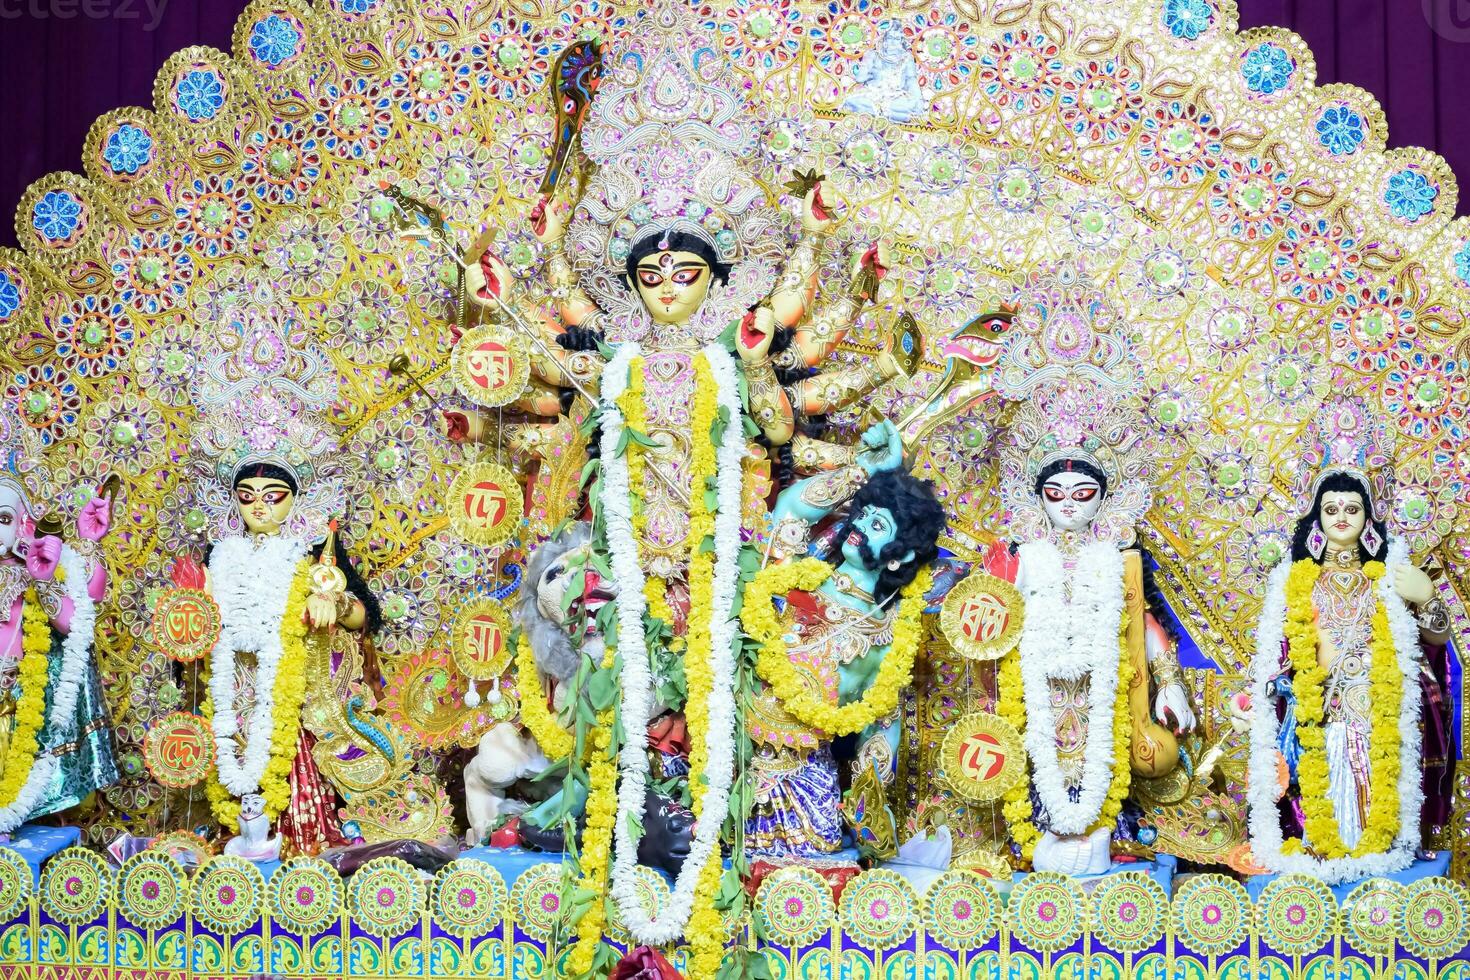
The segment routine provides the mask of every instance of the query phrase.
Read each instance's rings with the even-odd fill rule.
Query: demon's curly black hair
[[[1306,558],[1312,558],[1320,564],[1321,559],[1312,556],[1307,546],[1307,540],[1314,524],[1320,520],[1323,497],[1330,492],[1352,492],[1358,494],[1363,504],[1366,519],[1376,531],[1381,542],[1376,553],[1371,553],[1360,541],[1358,545],[1360,561],[1382,561],[1387,555],[1388,531],[1385,523],[1374,519],[1371,501],[1367,491],[1359,480],[1345,473],[1333,473],[1326,477],[1318,488],[1309,513],[1297,522],[1291,545],[1291,558],[1293,562]]]
[[[342,537],[339,533],[335,538],[334,560],[346,577],[348,592],[362,603],[365,613],[365,631],[367,635],[375,634],[382,625],[381,608],[379,602],[357,570],[343,546]],[[232,489],[236,489],[244,480],[266,478],[279,480],[289,486],[294,494],[299,492],[299,487],[294,475],[284,468],[273,464],[259,463],[244,468],[236,474],[232,483]],[[324,539],[312,549],[312,560],[320,558],[326,543]],[[206,564],[210,557],[206,554]]]
[[[946,524],[945,512],[937,499],[931,481],[918,479],[902,469],[883,471],[873,475],[850,501],[848,524],[868,506],[885,508],[894,516],[895,538],[882,548],[876,560],[879,574],[874,593],[878,601],[885,601],[907,585],[938,555],[938,540]],[[835,539],[830,561],[840,554],[841,542],[847,537],[847,526]],[[893,571],[888,568],[888,561],[904,558],[911,549],[914,557]]]

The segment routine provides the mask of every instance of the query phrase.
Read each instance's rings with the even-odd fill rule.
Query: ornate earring
[[[1327,539],[1318,521],[1314,521],[1313,525],[1306,542],[1307,548],[1311,556],[1316,560],[1320,561],[1326,549]]]
[[[1370,557],[1378,555],[1384,542],[1371,520],[1365,521],[1365,527],[1360,536],[1360,542]]]

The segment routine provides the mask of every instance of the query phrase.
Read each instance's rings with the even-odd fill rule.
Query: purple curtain
[[[0,245],[15,245],[14,210],[27,185],[47,173],[60,170],[82,172],[82,147],[94,119],[121,106],[153,107],[153,81],[160,66],[175,51],[194,45],[209,45],[229,52],[234,23],[248,0],[0,0],[0,135]]]
[[[80,170],[81,147],[93,119],[121,105],[152,106],[152,83],[158,66],[175,50],[198,43],[228,50],[233,25],[246,0],[0,0],[0,134],[0,244],[14,244],[13,211],[26,185],[53,170]],[[1316,55],[1318,82],[1348,81],[1374,93],[1389,114],[1391,145],[1422,145],[1443,154],[1466,183],[1461,195],[1461,213],[1470,201],[1470,118],[1461,100],[1470,87],[1470,0],[1238,0],[1242,28],[1275,25],[1291,28],[1303,36]]]

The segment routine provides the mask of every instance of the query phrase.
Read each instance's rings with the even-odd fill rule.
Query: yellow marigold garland
[[[516,655],[516,685],[519,697],[521,721],[530,732],[548,759],[555,762],[566,757],[574,748],[574,736],[559,724],[547,706],[547,698],[530,641],[524,631],[518,635]]]
[[[695,395],[691,423],[692,440],[690,524],[688,533],[690,604],[686,630],[685,674],[687,694],[685,716],[690,745],[689,780],[693,813],[698,817],[702,808],[707,760],[708,704],[714,680],[710,665],[712,637],[710,627],[713,597],[713,554],[702,549],[702,544],[713,531],[713,518],[704,492],[717,467],[717,460],[709,436],[717,411],[714,380],[706,356],[700,353],[695,360]]]
[[[1328,671],[1319,661],[1319,639],[1313,593],[1322,568],[1312,559],[1301,559],[1292,566],[1286,585],[1286,620],[1284,626],[1296,700],[1297,737],[1301,747],[1297,775],[1304,818],[1304,835],[1313,850],[1325,860],[1348,856],[1330,798],[1330,778],[1325,746],[1324,699]],[[1398,834],[1399,729],[1398,724],[1402,684],[1386,609],[1374,589],[1375,606],[1370,643],[1370,712],[1369,755],[1373,783],[1366,827],[1351,856],[1357,857],[1387,851]],[[1365,575],[1375,586],[1387,572],[1383,562],[1369,562],[1362,567]],[[1287,841],[1287,851],[1300,851],[1301,841]]]
[[[1126,612],[1120,627],[1120,654],[1115,702],[1113,710],[1113,744],[1114,760],[1112,777],[1098,823],[1093,829],[1104,827],[1115,827],[1131,785],[1131,755],[1130,751],[1131,719],[1129,711],[1129,692],[1134,673],[1126,639]]]
[[[693,909],[685,930],[690,952],[689,976],[714,978],[718,973],[725,950],[725,937],[723,917],[715,902],[723,872],[723,863],[720,850],[717,846],[701,870],[696,887]]]
[[[690,743],[689,778],[692,810],[697,819],[702,814],[707,785],[705,775],[708,763],[709,701],[713,690],[711,617],[713,605],[713,553],[701,546],[713,532],[713,517],[704,492],[716,475],[718,462],[710,435],[717,416],[714,379],[707,358],[702,353],[695,360],[696,384],[691,426],[692,440],[690,529],[687,540],[689,551],[690,612],[687,621],[687,653],[684,660],[687,695],[684,715]],[[685,937],[691,947],[692,976],[713,977],[718,971],[724,948],[723,919],[714,902],[722,871],[721,855],[717,847],[699,872],[691,915]]]
[[[590,734],[589,790],[585,810],[585,821],[579,858],[580,877],[577,886],[596,895],[576,924],[578,939],[568,961],[568,973],[574,977],[584,976],[591,972],[606,923],[605,905],[612,841],[618,811],[616,755],[611,746],[615,705],[598,712],[596,725]],[[610,644],[606,649],[602,665],[604,669],[611,667],[616,656]]]
[[[1097,822],[1090,830],[1115,826],[1131,786],[1130,723],[1128,696],[1134,673],[1126,639],[1127,614],[1119,625],[1119,655],[1117,690],[1112,715],[1112,730],[1114,759],[1110,784]],[[1012,838],[1026,861],[1030,862],[1041,833],[1034,823],[1029,778],[1017,781],[1003,797],[1002,812]],[[1024,736],[1026,722],[1019,649],[1014,649],[1003,658],[999,666],[997,714]]]
[[[771,566],[759,572],[747,587],[742,615],[745,631],[762,645],[757,660],[757,674],[770,685],[785,710],[801,723],[835,737],[855,733],[891,713],[897,706],[900,693],[910,682],[920,640],[924,598],[933,579],[927,568],[902,590],[898,612],[893,627],[893,642],[872,685],[859,700],[841,706],[818,700],[808,691],[786,653],[780,623],[772,604],[773,597],[795,591],[814,591],[829,578],[833,569],[823,560],[808,557],[793,563]]]
[[[4,771],[0,781],[0,807],[8,807],[15,803],[29,778],[40,750],[39,734],[45,722],[45,702],[48,679],[48,664],[52,637],[48,618],[34,589],[30,587],[24,597],[22,619],[22,658],[18,668],[20,695],[15,714],[15,726],[4,760]]]
[[[273,688],[272,729],[270,755],[260,782],[260,793],[265,800],[267,817],[273,819],[290,804],[289,776],[296,757],[301,710],[305,695],[307,658],[306,641],[309,630],[305,617],[311,561],[302,559],[295,571],[280,626],[282,653]],[[224,827],[232,830],[238,822],[239,802],[219,781],[215,770],[206,781],[206,793],[217,822]],[[207,697],[200,709],[207,724],[212,720],[214,707]]]
[[[1012,839],[1019,849],[1024,860],[1031,861],[1040,833],[1032,820],[1033,810],[1030,795],[1030,779],[1019,779],[1004,795],[1002,811]],[[1012,649],[1000,662],[997,679],[998,683],[997,714],[1012,725],[1018,733],[1024,732],[1025,724],[1024,700],[1021,695],[1022,683],[1019,649]],[[1022,765],[1029,769],[1023,752]]]

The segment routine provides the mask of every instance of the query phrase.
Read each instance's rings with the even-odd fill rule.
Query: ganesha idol
[[[1170,634],[1163,626],[1135,529],[1151,502],[1138,417],[1125,391],[1076,376],[1036,387],[1017,409],[1000,447],[1001,489],[1011,543],[996,544],[985,558],[984,572],[1013,583],[1023,606],[1019,645],[1001,660],[998,672],[998,713],[1018,730],[1024,744],[1030,780],[1017,780],[1006,795],[1003,810],[1014,846],[1033,869],[1083,875],[1107,872],[1115,850],[1137,858],[1150,856],[1139,840],[1136,809],[1127,804],[1131,776],[1158,777],[1171,771],[1180,760],[1177,737],[1195,726],[1196,716],[1184,687]]]
[[[0,628],[0,828],[6,840],[22,823],[73,808],[118,780],[108,719],[93,647],[98,603],[106,593],[107,573],[102,561],[85,559],[79,551],[94,549],[110,527],[111,498],[99,495],[84,506],[77,517],[78,547],[62,542],[57,519],[37,513],[36,506],[49,499],[39,467],[40,448],[16,419],[0,416],[0,434],[4,455],[0,472],[0,609],[5,617]]]
[[[1381,876],[1404,880],[1445,872],[1445,856],[1421,853],[1422,843],[1449,825],[1455,754],[1447,645],[1450,627],[1448,611],[1428,576],[1411,563],[1407,544],[1390,536],[1385,523],[1391,499],[1392,447],[1388,428],[1354,398],[1327,402],[1308,429],[1303,456],[1303,510],[1296,525],[1290,558],[1275,569],[1267,586],[1253,664],[1248,796],[1250,845],[1255,860],[1273,873],[1305,873],[1345,888],[1359,879]]]

